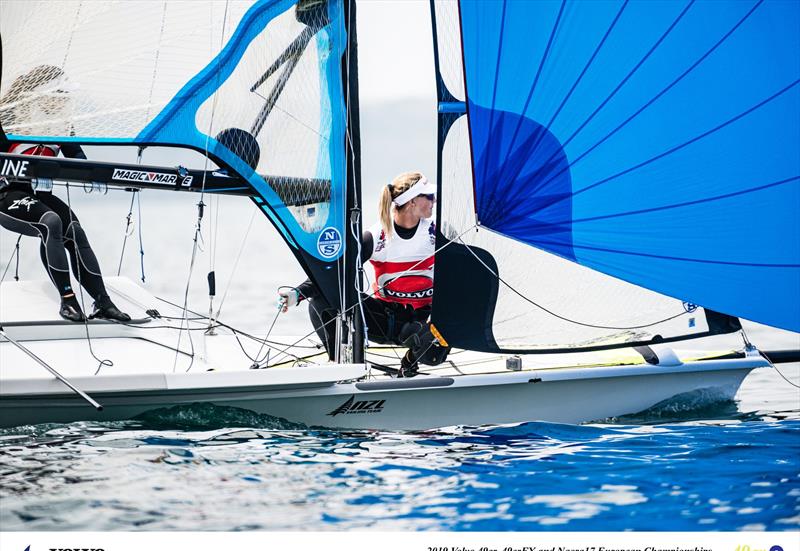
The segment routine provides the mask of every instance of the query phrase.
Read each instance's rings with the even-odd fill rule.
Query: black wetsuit
[[[0,182],[0,226],[14,232],[41,239],[40,256],[47,272],[62,298],[73,293],[69,273],[68,252],[74,275],[99,307],[111,303],[103,282],[99,264],[76,215],[62,200],[49,192],[34,192],[30,183],[16,180]],[[64,144],[60,150],[66,157],[86,159],[80,146],[72,144]],[[10,143],[0,143],[0,151],[8,151]]]
[[[414,308],[410,305],[382,300],[370,295],[362,294],[362,302],[369,340],[381,344],[409,345],[410,349],[403,363],[414,364],[418,361],[435,366],[445,359],[448,350],[431,343],[433,338],[428,327],[427,321],[431,313],[431,307]],[[296,288],[300,296],[300,300],[305,299],[309,301],[309,315],[313,326],[318,336],[325,346],[332,361],[336,347],[335,336],[335,320],[337,312],[319,292],[317,288],[309,279]],[[374,245],[374,238],[368,230],[362,234],[361,260],[365,262],[372,256]],[[400,238],[409,239],[417,233],[417,226],[409,229],[394,224],[394,230]],[[415,334],[422,339],[421,345],[414,346],[409,344],[409,339],[414,339]]]

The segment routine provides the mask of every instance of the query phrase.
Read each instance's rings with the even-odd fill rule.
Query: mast
[[[358,80],[358,66],[356,20],[356,0],[344,0],[345,27],[348,41],[342,66],[343,76],[342,80],[346,87],[345,94],[345,106],[347,117],[347,125],[345,136],[347,185],[346,186],[346,230],[344,264],[344,275],[345,287],[344,292],[345,318],[351,339],[346,339],[352,347],[351,361],[355,363],[363,363],[365,342],[364,323],[358,303],[360,298],[358,289],[363,281],[363,270],[359,260],[360,239],[362,232],[360,139]]]

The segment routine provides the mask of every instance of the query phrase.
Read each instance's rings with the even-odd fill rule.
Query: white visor
[[[436,194],[436,186],[428,181],[426,177],[422,176],[413,186],[394,199],[393,202],[396,206],[401,206],[407,203],[411,200],[420,195]]]

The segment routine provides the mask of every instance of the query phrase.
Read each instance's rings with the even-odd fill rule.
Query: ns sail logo
[[[321,231],[317,241],[317,248],[320,255],[325,258],[333,258],[338,254],[342,247],[342,240],[340,232],[335,228],[331,227],[327,227]]]

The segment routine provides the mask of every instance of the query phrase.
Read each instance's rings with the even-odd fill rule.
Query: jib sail
[[[338,303],[337,264],[343,256],[346,172],[345,151],[345,110],[343,58],[347,43],[342,0],[264,0],[216,2],[54,2],[43,8],[32,2],[4,2],[2,17],[2,80],[0,90],[0,121],[9,141],[105,143],[178,146],[199,150],[246,181],[253,199],[281,232],[299,260],[333,302]]]

